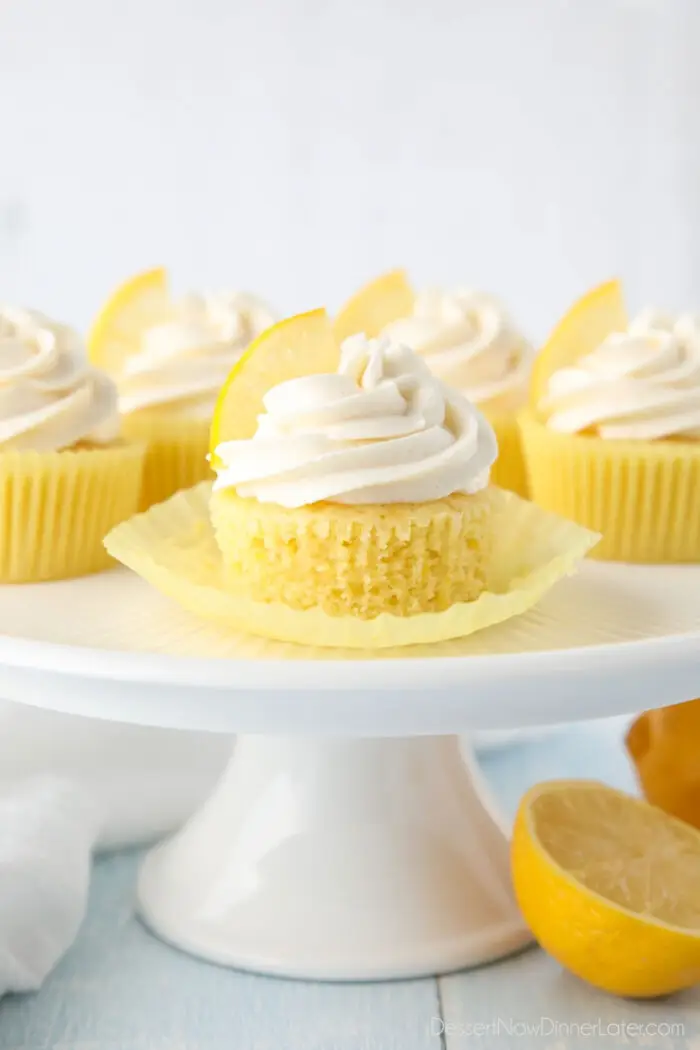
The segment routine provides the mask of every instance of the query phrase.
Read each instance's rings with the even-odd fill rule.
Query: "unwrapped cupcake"
[[[385,335],[412,348],[422,356],[434,375],[461,392],[485,414],[495,431],[500,453],[492,471],[493,483],[523,495],[527,494],[526,478],[520,446],[517,413],[526,403],[533,360],[533,348],[498,299],[493,295],[470,289],[413,291],[403,271],[394,271],[375,280],[359,291],[341,311],[336,320],[336,332],[341,340],[358,331],[371,335]]]
[[[122,286],[106,304],[93,327],[89,342],[91,359],[109,372],[116,381],[125,435],[148,443],[141,503],[142,510],[211,475],[207,461],[209,427],[218,391],[231,368],[252,340],[275,320],[271,311],[258,297],[239,292],[216,295],[188,295],[176,300],[169,295],[166,271],[159,269],[138,275]]]
[[[486,568],[491,552],[495,490],[489,487],[489,473],[498,451],[492,428],[474,405],[436,380],[420,357],[402,345],[357,335],[344,342],[338,371],[332,374],[304,376],[273,387],[265,396],[265,409],[253,438],[219,444],[211,516],[229,583],[257,601],[280,601],[299,611],[317,606],[328,615],[371,619],[385,611],[401,616],[445,610],[456,603],[474,601],[486,587]]]
[[[613,281],[596,288],[575,305],[556,329],[538,359],[532,387],[532,407],[520,418],[532,498],[545,509],[561,513],[601,533],[603,538],[592,556],[605,559],[647,563],[700,561],[700,319],[691,315],[671,316],[648,310],[628,321],[619,284]]]
[[[212,424],[211,455],[217,478],[178,495],[115,529],[104,542],[112,554],[190,610],[225,627],[314,647],[382,648],[461,637],[525,611],[595,543],[597,536],[488,483],[497,449],[494,431],[477,407],[433,375],[423,359],[401,343],[358,335],[338,346],[326,312],[318,309],[268,328],[234,369],[222,390]]]
[[[89,365],[84,344],[75,331],[32,310],[0,306],[0,582],[9,583],[31,582],[83,575],[107,567],[109,560],[103,546],[104,535],[115,525],[132,515],[138,507],[144,454],[144,446],[121,438],[116,386],[104,373]]]

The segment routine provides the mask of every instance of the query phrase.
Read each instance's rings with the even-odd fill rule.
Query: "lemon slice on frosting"
[[[530,389],[532,406],[536,406],[545,394],[549,378],[558,370],[573,364],[582,357],[596,349],[611,332],[624,330],[628,323],[621,285],[618,280],[611,280],[589,291],[574,304],[557,325],[535,360]]]
[[[268,390],[285,381],[308,375],[335,372],[338,366],[339,352],[329,317],[324,309],[317,309],[282,321],[269,328],[253,341],[234,366],[218,397],[210,433],[210,452],[213,456],[218,445],[226,441],[251,438],[256,430],[258,416],[263,412],[263,399]]]
[[[166,268],[159,267],[133,276],[120,286],[107,301],[98,315],[88,336],[88,348],[91,361],[100,368],[112,373],[121,371],[125,358],[139,350],[141,335],[145,329],[166,320],[170,309],[170,298]]]
[[[394,270],[379,277],[363,287],[348,301],[335,318],[334,330],[337,341],[341,343],[344,339],[361,332],[372,338],[378,336],[385,327],[395,321],[408,316],[412,313],[415,301],[415,295],[404,270]]]

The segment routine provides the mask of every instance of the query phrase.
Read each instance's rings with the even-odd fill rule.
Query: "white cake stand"
[[[137,893],[141,914],[151,928],[172,944],[216,962],[274,974],[321,979],[381,979],[437,973],[490,960],[523,946],[529,939],[510,892],[506,831],[471,761],[461,759],[456,733],[487,729],[505,729],[620,714],[689,699],[700,692],[700,568],[639,569],[590,563],[577,576],[560,583],[530,614],[458,642],[381,654],[349,654],[276,644],[220,632],[190,617],[124,569],[61,584],[0,588],[0,693],[10,699],[66,712],[125,722],[239,734],[228,770],[213,795],[179,833],[146,856]]]

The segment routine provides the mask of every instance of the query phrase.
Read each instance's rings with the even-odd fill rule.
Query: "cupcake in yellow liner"
[[[648,311],[628,323],[618,282],[609,282],[585,296],[560,324],[539,357],[533,390],[533,406],[519,418],[532,498],[546,510],[557,512],[603,534],[592,557],[638,563],[700,562],[700,324],[690,316],[671,319]]]
[[[523,453],[521,433],[517,413],[486,414],[493,428],[498,442],[499,454],[491,472],[491,480],[493,484],[526,498],[530,495],[525,461]]]
[[[244,356],[222,392],[211,433],[217,481],[181,494],[114,530],[105,540],[108,551],[192,611],[225,625],[277,639],[321,646],[380,648],[459,637],[523,611],[582,557],[597,537],[488,484],[489,469],[497,450],[490,425],[470,402],[435,378],[422,360],[405,346],[358,336],[345,342],[339,356],[324,312],[316,311],[271,328]]]
[[[111,563],[102,540],[114,526],[133,515],[138,505],[145,448],[120,438],[116,387],[107,377],[88,365],[84,346],[75,332],[33,311],[0,307],[0,583],[36,582],[78,576],[104,569]]]
[[[534,351],[500,302],[492,295],[470,289],[413,291],[405,273],[399,270],[381,276],[360,290],[340,312],[335,322],[336,336],[341,340],[359,331],[371,336],[385,335],[409,346],[423,357],[433,373],[477,405],[492,425],[498,441],[499,453],[491,472],[492,483],[527,496],[527,481],[516,414],[526,404]]]
[[[208,461],[210,420],[191,418],[184,414],[180,416],[165,408],[156,407],[148,411],[130,413],[122,416],[122,431],[128,439],[144,443],[146,450],[139,507],[143,510],[154,504],[162,501],[181,489],[190,487],[212,475]]]
[[[166,270],[157,269],[138,275],[123,285],[106,304],[94,324],[89,341],[91,360],[108,371],[117,383],[125,436],[148,443],[141,503],[142,510],[212,475],[207,460],[210,423],[218,391],[233,365],[253,339],[275,321],[272,312],[259,298],[240,292],[217,295],[189,295],[176,300],[169,294]]]

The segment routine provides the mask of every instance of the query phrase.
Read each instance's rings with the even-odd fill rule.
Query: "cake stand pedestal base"
[[[465,756],[456,736],[372,739],[243,736],[237,739],[230,764],[214,794],[178,834],[149,853],[141,869],[138,892],[141,915],[154,932],[177,947],[220,964],[282,976],[320,980],[375,980],[436,974],[487,962],[519,949],[530,941],[510,889],[507,835],[470,756]]]

